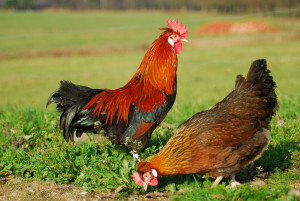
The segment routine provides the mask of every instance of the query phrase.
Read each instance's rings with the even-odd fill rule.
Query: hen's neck
[[[192,162],[192,155],[191,142],[188,134],[183,134],[178,131],[180,130],[177,130],[177,131],[168,142],[164,147],[164,148],[157,153],[154,157],[150,159],[149,163],[149,167],[150,166],[158,171],[160,176],[164,176],[178,174],[185,174],[191,168]]]

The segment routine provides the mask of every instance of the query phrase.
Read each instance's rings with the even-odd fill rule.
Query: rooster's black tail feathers
[[[74,84],[69,81],[60,81],[60,87],[50,95],[47,102],[46,107],[52,103],[56,103],[57,105],[56,107],[58,112],[62,112],[60,119],[60,127],[63,131],[64,137],[66,141],[73,140],[74,136],[74,130],[71,125],[74,118],[84,107],[89,101],[93,96],[101,92],[101,89],[92,89],[88,87],[83,86]]]

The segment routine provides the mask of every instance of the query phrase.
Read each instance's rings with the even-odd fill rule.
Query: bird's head
[[[143,160],[144,161],[139,162],[137,166],[137,172],[134,172],[131,176],[136,183],[138,185],[143,187],[145,191],[147,190],[148,186],[148,185],[155,186],[158,184],[158,179],[157,181],[158,174],[157,170],[150,167],[149,163]]]
[[[165,30],[165,33],[167,37],[169,44],[173,46],[177,54],[181,53],[182,49],[182,45],[181,41],[188,42],[187,38],[188,32],[186,28],[186,24],[184,27],[182,24],[182,22],[178,23],[178,19],[174,20],[167,20],[167,22],[168,28],[162,28],[162,30]]]

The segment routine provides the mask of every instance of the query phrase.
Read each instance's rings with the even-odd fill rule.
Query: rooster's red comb
[[[170,29],[171,29],[175,32],[179,33],[181,37],[186,38],[188,33],[187,28],[186,30],[186,25],[184,26],[182,26],[182,22],[178,23],[178,17],[176,20],[170,21],[172,20],[167,20],[167,24]]]

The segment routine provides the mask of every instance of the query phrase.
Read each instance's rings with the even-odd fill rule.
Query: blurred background
[[[226,1],[216,0],[204,0],[200,1],[192,0],[181,1],[177,0],[74,0],[70,1],[62,0],[0,0],[0,107],[12,106],[31,107],[44,107],[48,97],[58,86],[60,80],[70,80],[75,83],[95,88],[117,88],[126,84],[138,67],[146,51],[162,31],[158,29],[166,26],[166,20],[177,18],[187,26],[189,43],[183,44],[183,52],[178,55],[179,62],[178,75],[178,94],[174,110],[179,113],[184,106],[193,108],[193,112],[197,112],[200,108],[210,106],[221,99],[233,89],[236,74],[246,74],[252,61],[261,58],[266,58],[278,87],[279,98],[299,103],[299,93],[300,83],[299,79],[300,67],[300,0],[289,0],[285,1],[275,0],[230,0]]]
[[[300,1],[298,0],[288,0],[284,1],[280,0],[231,0],[227,1],[219,0],[187,0],[183,1],[179,0],[163,0],[165,1],[157,0],[85,0],[17,0],[0,0],[0,4],[2,8],[25,9],[33,9],[35,10],[51,8],[59,8],[77,10],[138,10],[142,9],[161,10],[186,10],[209,11],[230,13],[234,12],[265,11],[273,11],[279,8],[281,9],[284,8],[292,9],[299,5]]]

